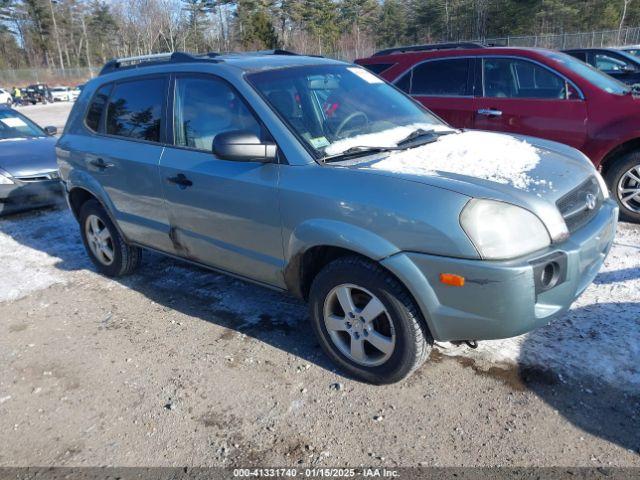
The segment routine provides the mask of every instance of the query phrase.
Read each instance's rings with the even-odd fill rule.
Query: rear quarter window
[[[106,134],[132,139],[159,142],[161,129],[162,113],[166,87],[165,78],[145,78],[116,84],[111,94],[107,108],[106,129]]]
[[[112,84],[108,84],[99,88],[94,95],[86,114],[85,123],[88,128],[94,132],[100,132],[100,122],[105,107],[109,97],[109,94],[112,88]]]

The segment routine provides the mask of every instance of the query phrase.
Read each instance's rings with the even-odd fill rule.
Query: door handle
[[[172,183],[176,184],[180,187],[183,188],[189,187],[193,185],[193,182],[187,178],[184,174],[180,173],[173,177],[167,177],[167,180]]]
[[[478,114],[490,117],[498,117],[502,116],[502,111],[494,109],[479,109],[477,112]]]
[[[98,159],[93,159],[89,161],[89,164],[101,170],[115,166],[113,165],[115,164],[106,162],[101,158],[96,158]]]

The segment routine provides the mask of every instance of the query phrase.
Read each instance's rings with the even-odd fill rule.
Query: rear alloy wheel
[[[108,266],[113,263],[115,254],[114,249],[114,243],[109,230],[99,217],[93,214],[88,216],[85,222],[85,234],[91,251],[97,260],[103,265]]]
[[[398,280],[376,263],[357,256],[340,257],[324,267],[314,279],[309,296],[312,326],[322,348],[333,361],[354,377],[375,384],[386,384],[396,382],[406,377],[423,363],[430,351],[433,341],[424,321],[411,296]]]
[[[633,222],[640,222],[640,152],[632,152],[622,157],[607,170],[606,179],[609,188],[617,202],[620,208],[620,215],[621,219]]]
[[[140,263],[141,257],[141,249],[137,247],[128,245],[124,240],[103,207],[97,200],[89,200],[81,206],[79,217],[80,229],[84,245],[90,258],[100,273],[112,277],[122,276],[132,273]]]

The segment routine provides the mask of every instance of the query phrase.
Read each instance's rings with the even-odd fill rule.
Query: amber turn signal
[[[440,279],[441,283],[451,286],[460,287],[464,286],[465,282],[465,278],[459,275],[447,273],[440,273]]]

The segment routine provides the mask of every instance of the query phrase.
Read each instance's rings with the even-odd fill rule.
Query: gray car
[[[596,276],[613,242],[618,211],[597,171],[585,156],[573,148],[544,140],[454,129],[395,88],[361,67],[336,61],[278,51],[239,55],[191,55],[182,53],[111,61],[82,91],[56,149],[64,186],[88,253],[97,269],[110,277],[132,273],[139,264],[142,249],[150,249],[299,296],[309,301],[311,325],[325,353],[348,373],[371,383],[390,383],[406,377],[426,359],[433,341],[473,341],[515,336],[545,324],[568,308]]]
[[[10,108],[0,107],[0,215],[19,212],[25,210],[54,204],[62,201],[62,190],[59,178],[55,153],[56,127],[41,128],[25,116]]]

